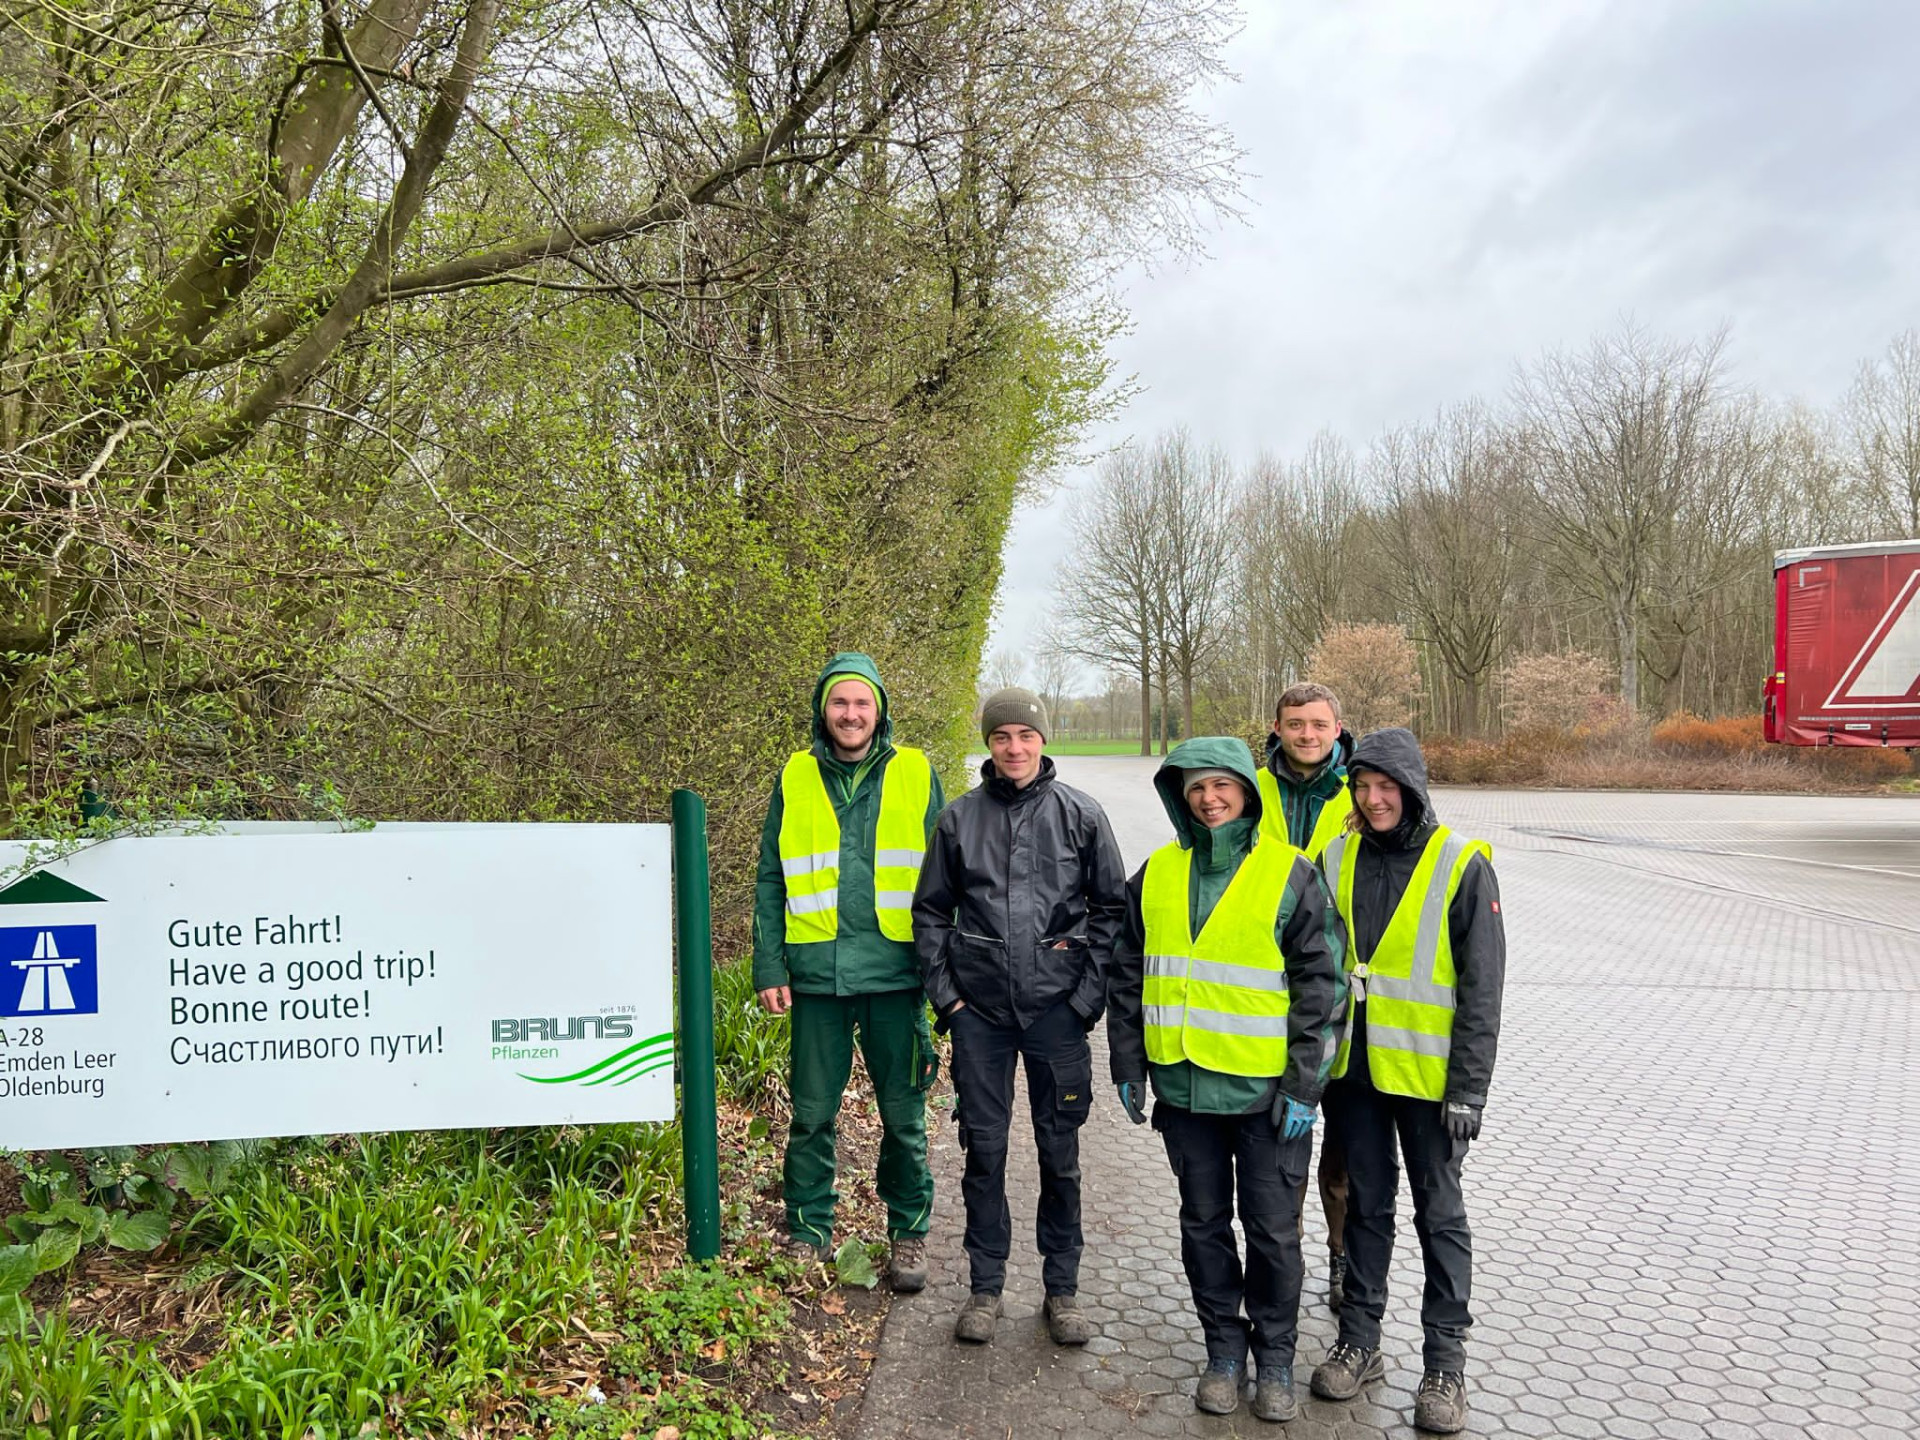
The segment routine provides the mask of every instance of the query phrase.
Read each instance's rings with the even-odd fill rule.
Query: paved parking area
[[[1475,1328],[1468,1347],[1473,1436],[1906,1440],[1920,1430],[1920,800],[1442,791],[1435,798],[1448,823],[1493,842],[1508,922],[1510,962],[1502,1051],[1484,1130],[1465,1171],[1476,1247]],[[1175,1187],[1156,1136],[1127,1124],[1104,1086],[1083,1139],[1086,1246],[1081,1295],[1104,1332],[1085,1352],[1058,1351],[1043,1335],[1037,1256],[1021,1252],[1035,1189],[1030,1138],[1017,1133],[1010,1166],[1017,1239],[1001,1330],[992,1346],[960,1351],[948,1335],[965,1290],[956,1142],[949,1123],[934,1138],[939,1187],[930,1290],[895,1303],[860,1423],[863,1437],[976,1437],[1284,1434],[1294,1440],[1372,1440],[1416,1435],[1407,1420],[1419,1369],[1419,1266],[1405,1194],[1385,1340],[1390,1375],[1349,1406],[1310,1400],[1288,1428],[1197,1415],[1190,1394],[1204,1355],[1178,1258]],[[1107,805],[1131,867],[1168,835],[1145,760],[1066,759],[1061,774]],[[1323,1299],[1324,1229],[1311,1191],[1298,1392],[1335,1333]],[[1105,1074],[1104,1039],[1096,1032],[1096,1079]]]

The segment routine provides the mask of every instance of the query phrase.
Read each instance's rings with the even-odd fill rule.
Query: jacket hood
[[[1385,774],[1401,787],[1405,809],[1398,833],[1412,837],[1437,819],[1428,789],[1427,769],[1418,741],[1411,731],[1399,726],[1372,731],[1358,741],[1348,762],[1349,775],[1366,768]]]
[[[1357,742],[1351,732],[1342,726],[1328,758],[1307,777],[1295,777],[1283,755],[1280,736],[1269,732],[1265,744],[1265,764],[1277,777],[1293,779],[1294,783],[1310,786],[1330,769],[1345,771],[1349,765]]]
[[[1193,849],[1195,831],[1198,826],[1184,799],[1181,772],[1188,769],[1219,769],[1231,772],[1243,782],[1249,797],[1245,817],[1257,822],[1261,813],[1261,803],[1252,752],[1245,742],[1235,737],[1194,737],[1176,745],[1165,758],[1155,775],[1154,783],[1182,848]]]
[[[891,742],[892,725],[889,700],[875,663],[868,655],[860,652],[837,652],[820,671],[814,690],[812,736],[815,744],[828,747],[827,754],[832,755],[832,741],[824,722],[823,709],[829,679],[836,675],[848,674],[869,680],[879,697],[880,715],[875,732],[872,753],[883,751]]]

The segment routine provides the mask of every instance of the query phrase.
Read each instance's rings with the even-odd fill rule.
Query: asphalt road
[[[1475,1327],[1468,1351],[1475,1436],[1909,1440],[1920,1428],[1920,799],[1439,790],[1442,818],[1494,845],[1511,952],[1499,1067],[1466,1177],[1475,1238]],[[1104,1334],[1086,1353],[1055,1351],[1038,1328],[1037,1262],[1017,1246],[1001,1335],[985,1350],[959,1351],[945,1338],[962,1284],[956,1150],[941,1137],[935,1287],[895,1306],[861,1425],[871,1437],[1278,1433],[1247,1417],[1202,1418],[1190,1406],[1199,1339],[1178,1263],[1172,1179],[1150,1131],[1125,1124],[1104,1089],[1083,1141],[1088,1239],[1081,1294]],[[1390,1376],[1346,1407],[1308,1400],[1288,1440],[1367,1440],[1415,1435],[1406,1420],[1418,1374],[1418,1256],[1405,1199],[1384,1343]],[[1060,775],[1105,804],[1131,868],[1171,833],[1150,782],[1156,761],[1063,758]],[[1311,1285],[1302,1323],[1298,1389],[1334,1334]],[[1031,1149],[1015,1138],[1013,1213],[1031,1213]],[[1308,1202],[1309,1282],[1323,1261],[1324,1224]],[[1104,1078],[1104,1046],[1096,1034],[1096,1079]]]

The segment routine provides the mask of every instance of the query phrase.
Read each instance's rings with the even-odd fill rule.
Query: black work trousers
[[[1345,1237],[1348,1268],[1338,1338],[1360,1347],[1377,1348],[1388,1291],[1387,1284],[1395,1237],[1395,1210],[1400,1158],[1404,1156],[1426,1274],[1422,1310],[1424,1367],[1429,1370],[1464,1372],[1464,1341],[1470,1325],[1471,1241],[1461,1182],[1461,1166],[1468,1146],[1448,1136],[1441,1104],[1377,1091],[1363,1074],[1333,1081],[1323,1102],[1345,1145],[1349,1185]]]
[[[1243,1115],[1200,1114],[1163,1103],[1155,1105],[1152,1122],[1163,1138],[1180,1193],[1181,1253],[1210,1360],[1246,1361],[1250,1344],[1260,1374],[1292,1379],[1303,1268],[1298,1220],[1311,1144],[1309,1136],[1284,1141],[1265,1106]],[[1232,1227],[1236,1193],[1248,1250],[1244,1274]]]
[[[1042,1257],[1046,1295],[1075,1295],[1082,1247],[1079,1131],[1090,1111],[1092,1071],[1090,1046],[1080,1017],[1063,1001],[1025,1027],[992,1023],[965,1007],[949,1017],[960,1136],[965,1155],[962,1190],[966,1213],[965,1241],[973,1293],[1000,1294],[1011,1244],[1011,1220],[1005,1185],[1016,1058],[1023,1059],[1039,1164],[1040,1188],[1036,1214],[1036,1245]]]

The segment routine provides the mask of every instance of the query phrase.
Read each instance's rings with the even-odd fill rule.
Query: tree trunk
[[[1141,707],[1140,742],[1140,753],[1143,758],[1152,754],[1153,711],[1151,673],[1151,660],[1148,641],[1143,631],[1140,650],[1138,674],[1140,685]]]
[[[1637,619],[1628,608],[1616,607],[1614,618],[1619,663],[1621,699],[1628,708],[1637,712],[1639,705],[1639,639]]]

